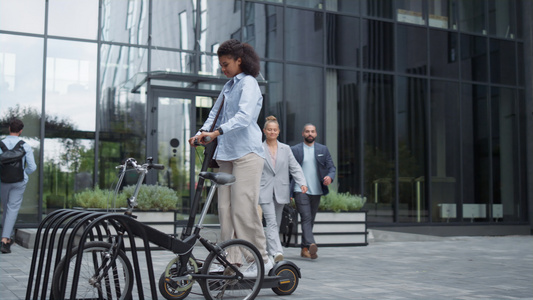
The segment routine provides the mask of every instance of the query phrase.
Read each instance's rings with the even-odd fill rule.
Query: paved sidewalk
[[[320,247],[318,260],[307,260],[299,257],[299,248],[286,248],[285,258],[294,262],[301,268],[302,276],[300,283],[295,293],[287,297],[279,297],[269,289],[262,290],[257,299],[265,300],[298,299],[466,299],[533,299],[533,236],[506,236],[499,237],[429,237],[425,240],[402,238],[402,241],[390,241],[382,242],[377,239],[365,247]],[[32,251],[13,244],[12,248],[13,254],[0,254],[0,300],[25,299],[28,274],[31,264]],[[168,251],[158,251],[153,254],[155,273],[157,279],[172,256]],[[190,294],[186,299],[204,299],[200,294]],[[193,292],[200,293],[199,284],[194,284]],[[145,286],[146,294],[150,297],[149,286]],[[148,285],[146,273],[142,273]]]

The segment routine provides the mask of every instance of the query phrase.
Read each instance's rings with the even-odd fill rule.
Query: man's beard
[[[313,136],[307,136],[306,138],[305,136],[305,141],[310,144],[311,143],[313,143],[315,139]]]

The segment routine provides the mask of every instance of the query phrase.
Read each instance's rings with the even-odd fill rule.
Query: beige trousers
[[[234,161],[217,161],[220,167],[218,171],[222,172],[232,174],[236,177],[236,181],[233,185],[225,186],[220,186],[218,190],[218,206],[219,218],[221,229],[221,240],[224,241],[232,239],[242,239],[250,242],[256,246],[266,263],[268,256],[266,250],[266,240],[261,217],[258,212],[258,204],[261,178],[264,161],[263,158],[254,153],[250,153]]]

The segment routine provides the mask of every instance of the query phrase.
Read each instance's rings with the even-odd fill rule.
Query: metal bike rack
[[[67,209],[62,209],[53,212],[44,219],[38,227],[32,259],[32,263],[29,275],[26,299],[48,299],[52,298],[51,286],[52,276],[61,259],[65,257],[70,257],[74,248],[78,246],[78,255],[76,259],[71,293],[75,295],[84,245],[89,241],[110,241],[115,235],[116,230],[124,230],[124,239],[129,238],[131,257],[137,289],[137,298],[144,299],[143,280],[140,270],[139,259],[135,238],[142,238],[145,253],[152,298],[157,299],[157,287],[153,271],[153,266],[147,230],[141,223],[130,217],[123,214],[95,212]],[[64,266],[64,272],[61,290],[65,290],[69,264],[67,262]],[[121,251],[127,252],[123,242]]]

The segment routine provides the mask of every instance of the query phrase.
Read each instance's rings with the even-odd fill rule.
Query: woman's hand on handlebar
[[[203,131],[198,135],[194,136],[189,139],[189,144],[193,147],[195,147],[201,145],[206,145],[210,143],[219,135],[220,135],[218,131],[211,132]]]

